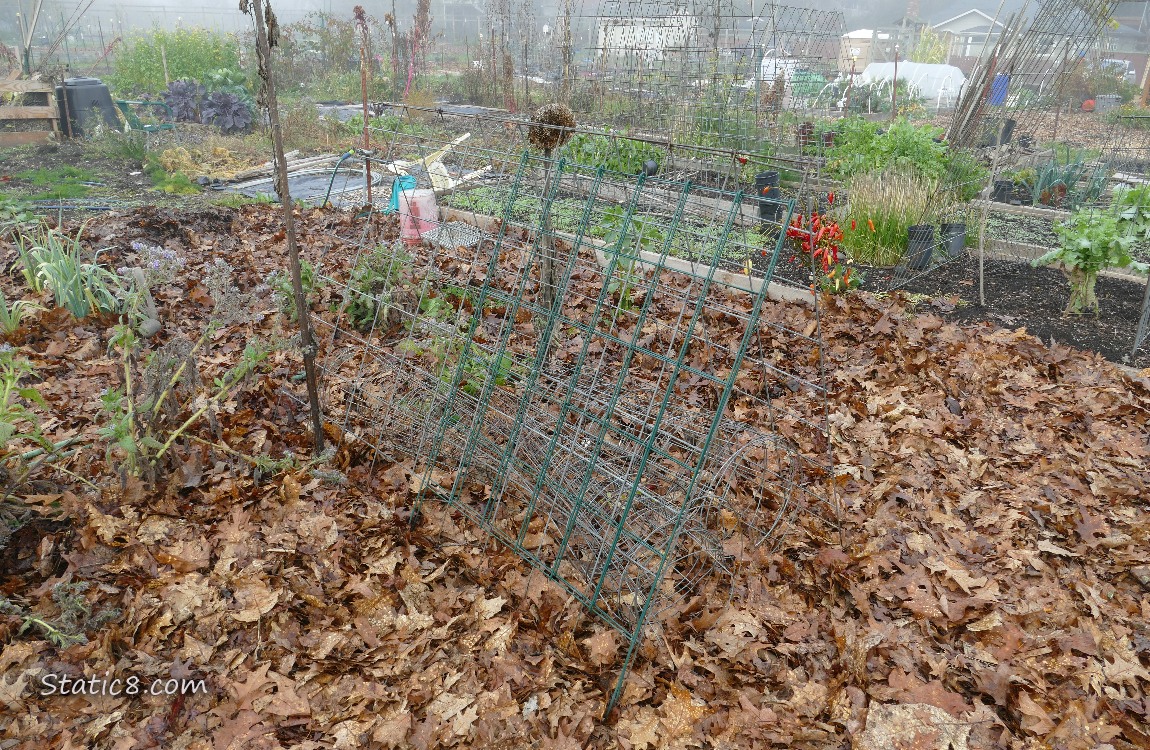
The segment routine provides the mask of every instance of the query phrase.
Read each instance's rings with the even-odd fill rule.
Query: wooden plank
[[[985,207],[992,211],[1011,214],[1058,220],[1066,219],[1071,215],[1069,211],[1036,206],[1016,205],[981,199],[970,200],[971,207],[978,209]]]
[[[42,81],[22,80],[0,80],[0,94],[39,93],[45,93],[54,94],[54,85]]]
[[[1015,242],[1004,240],[990,239],[987,244],[986,258],[1019,262],[1029,262],[1049,252],[1052,248],[1027,243]],[[1113,268],[1100,271],[1098,276],[1129,281],[1139,284],[1143,283],[1148,275],[1126,268]],[[1059,263],[1054,263],[1047,267],[1061,270],[1063,265]]]
[[[23,132],[0,132],[0,147],[4,147],[25,145],[43,143],[52,141],[54,137],[54,133],[50,131],[27,131]]]
[[[695,263],[679,258],[640,250],[637,265],[679,272],[699,278],[706,278],[711,270],[709,264]],[[497,235],[499,218],[460,209],[440,208],[442,221],[459,221],[473,225],[492,235]],[[795,302],[814,306],[816,296],[808,290],[772,281],[767,285],[766,296],[775,301]],[[751,293],[758,293],[763,286],[763,278],[716,269],[713,276],[714,281]],[[580,243],[592,249],[600,266],[607,269],[610,260],[605,251],[607,243],[584,235]],[[572,245],[579,239],[567,233],[555,231],[552,235]],[[529,231],[529,235],[533,240],[534,232]]]
[[[56,119],[57,115],[55,106],[26,106],[22,107],[12,106],[0,106],[0,121],[7,120],[19,120]]]

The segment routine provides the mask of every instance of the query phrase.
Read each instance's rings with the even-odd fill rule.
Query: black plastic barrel
[[[782,211],[780,183],[780,175],[778,171],[767,171],[756,175],[754,179],[755,193],[759,200],[759,208],[760,218],[765,221],[778,222]]]
[[[117,110],[106,85],[99,78],[85,77],[63,79],[63,85],[56,87],[57,106],[60,114],[62,131],[75,137],[81,137],[93,134],[101,119],[108,128],[118,131],[122,128]]]
[[[926,224],[922,225],[913,225],[908,228],[908,245],[907,256],[908,266],[915,270],[926,270],[929,266],[935,239],[935,229],[933,225]]]
[[[962,222],[949,222],[942,224],[940,228],[941,238],[941,245],[948,257],[954,257],[962,253],[965,246],[966,228],[966,224]]]

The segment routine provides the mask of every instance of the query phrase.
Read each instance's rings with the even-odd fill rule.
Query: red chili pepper
[[[857,221],[852,219],[851,224],[851,230],[853,231],[857,229]]]
[[[829,204],[833,205],[835,197],[833,192],[829,192],[827,196],[828,204]]]

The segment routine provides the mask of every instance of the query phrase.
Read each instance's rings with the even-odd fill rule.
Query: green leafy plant
[[[604,239],[613,246],[613,251],[618,254],[613,277],[608,283],[608,292],[615,295],[620,309],[631,310],[636,306],[633,290],[644,281],[640,252],[659,252],[665,243],[665,233],[662,227],[653,220],[632,215],[628,222],[625,210],[619,206],[613,206],[605,213],[603,224],[607,231]]]
[[[1097,156],[1097,151],[1073,150],[1067,145],[1063,150],[1056,144],[1054,149],[1055,155],[1051,160],[1027,172],[1024,183],[1030,192],[1032,203],[1073,209],[1083,205],[1098,202],[1107,184],[1108,175],[1104,166],[1089,167],[1088,160]]]
[[[232,68],[223,68],[205,73],[201,80],[206,92],[211,93],[217,92],[230,94],[237,97],[252,111],[256,111],[256,103],[252,96],[247,76],[240,70]]]
[[[833,147],[827,150],[828,170],[837,178],[847,180],[859,174],[871,174],[895,170],[920,177],[942,186],[962,200],[967,200],[977,194],[985,180],[985,170],[970,152],[951,148],[941,139],[942,129],[931,126],[914,124],[905,119],[896,120],[880,133],[880,124],[855,117],[842,120]]]
[[[129,36],[119,47],[113,59],[113,73],[106,79],[113,90],[120,96],[133,96],[153,93],[165,89],[168,80],[188,79],[201,80],[222,68],[239,69],[239,44],[235,36],[197,28],[164,29],[156,28],[148,32]]]
[[[290,274],[285,271],[275,271],[268,277],[268,284],[272,289],[279,306],[281,314],[291,322],[296,322],[298,318],[296,302]],[[317,276],[314,266],[305,260],[301,260],[301,279],[305,300],[310,299],[322,282],[321,278]]]
[[[643,171],[646,161],[652,161],[660,166],[664,160],[663,150],[649,143],[631,139],[622,134],[596,135],[577,133],[563,146],[558,155],[576,164],[591,167],[603,166],[609,171],[633,175]]]
[[[16,350],[7,344],[2,344],[0,348],[0,451],[14,441],[27,440],[43,446],[46,442],[40,433],[38,416],[29,405],[47,406],[37,389],[22,384],[22,380],[33,371],[31,363]]]
[[[19,239],[19,234],[38,221],[31,204],[24,200],[6,195],[0,194],[0,239],[13,234]]]
[[[22,634],[35,626],[49,642],[59,649],[88,643],[86,633],[97,629],[120,616],[123,612],[115,607],[94,611],[85,594],[89,587],[87,582],[81,582],[59,583],[52,588],[52,599],[59,611],[59,615],[54,618],[44,616],[20,606],[6,597],[0,596],[0,615],[14,616],[22,621],[17,633]]]
[[[343,295],[344,309],[350,324],[358,330],[366,331],[386,316],[392,292],[406,269],[410,266],[411,256],[401,248],[381,245],[359,259],[352,270]]]
[[[1064,311],[1065,315],[1080,314],[1091,311],[1099,315],[1099,304],[1095,291],[1097,279],[1100,271],[1110,268],[1128,268],[1141,272],[1149,270],[1147,264],[1135,261],[1129,252],[1136,239],[1131,226],[1115,212],[1101,212],[1080,210],[1074,212],[1068,220],[1054,225],[1062,245],[1031,262],[1034,266],[1058,264],[1069,283],[1071,290],[1070,298]]]
[[[40,243],[29,251],[38,277],[44,286],[52,295],[56,306],[66,308],[78,319],[86,317],[94,312],[112,312],[116,307],[117,276],[111,271],[93,262],[86,262],[79,236],[72,238],[50,229],[40,237]]]
[[[1150,185],[1143,184],[1133,187],[1114,187],[1111,209],[1127,230],[1131,234],[1140,240],[1150,240]]]
[[[201,382],[196,365],[196,354],[219,328],[218,322],[210,324],[196,343],[177,338],[152,354],[142,379],[135,378],[134,367],[140,340],[131,321],[115,326],[109,348],[120,350],[123,384],[121,388],[107,391],[101,395],[102,408],[110,417],[99,433],[109,444],[109,457],[118,448],[127,472],[154,480],[158,474],[160,462],[176,441],[206,415],[214,415],[221,405],[276,349],[275,343],[249,340],[238,363],[207,386]]]
[[[46,242],[44,235],[52,230],[43,229],[34,234],[17,233],[14,238],[18,256],[20,271],[27,287],[36,294],[40,294],[43,290],[43,283],[39,270],[39,262],[37,256],[32,251]]]
[[[45,309],[43,307],[28,300],[15,300],[9,303],[4,293],[0,290],[0,333],[7,335],[14,333],[20,326],[24,318],[36,311]]]

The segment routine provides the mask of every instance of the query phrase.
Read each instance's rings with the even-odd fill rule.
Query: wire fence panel
[[[328,418],[385,458],[411,460],[420,474],[417,506],[430,499],[446,503],[565,588],[590,611],[624,635],[629,650],[610,704],[614,704],[644,631],[663,608],[693,591],[701,577],[736,566],[741,555],[779,540],[795,518],[837,518],[818,320],[799,329],[773,297],[816,303],[805,282],[773,279],[794,202],[779,200],[771,221],[763,223],[758,199],[705,186],[532,155],[515,141],[481,132],[424,167],[440,175],[436,213],[416,207],[414,191],[401,195],[395,217],[405,238],[361,241],[346,278],[318,269],[343,299],[336,323],[315,320],[326,353],[321,361]],[[395,129],[372,168],[390,173],[410,170],[419,153],[436,153],[443,145]],[[483,176],[476,184],[448,184],[479,170]],[[783,361],[783,350],[806,352],[801,360]],[[382,186],[375,205],[388,205],[391,197]]]

